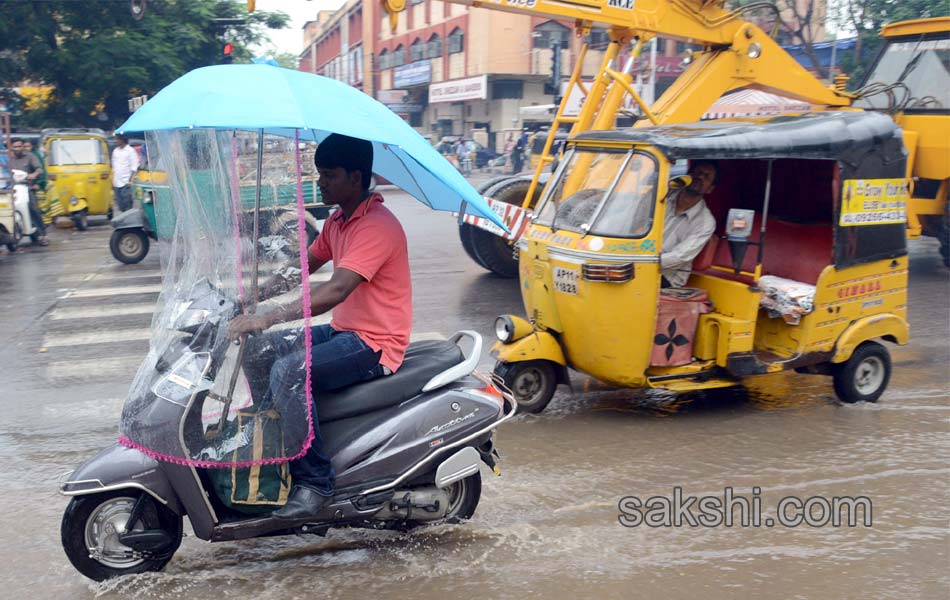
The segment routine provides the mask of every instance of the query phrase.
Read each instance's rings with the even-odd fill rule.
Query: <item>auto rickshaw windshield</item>
[[[645,236],[651,227],[657,179],[657,161],[648,154],[640,152],[622,152],[574,148],[565,158],[556,180],[539,209],[537,223],[557,229],[614,237],[633,238]]]
[[[50,151],[48,161],[49,166],[57,166],[91,164],[102,164],[106,162],[100,140],[96,138],[79,139],[75,138],[52,139],[50,146]]]

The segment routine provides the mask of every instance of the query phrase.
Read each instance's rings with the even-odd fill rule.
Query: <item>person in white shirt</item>
[[[117,206],[119,212],[123,212],[132,208],[131,180],[139,168],[139,158],[137,152],[129,145],[127,136],[123,134],[115,134],[116,147],[112,153],[112,182],[114,190],[114,195]]]
[[[714,233],[716,225],[715,220],[702,197],[713,189],[718,180],[718,168],[714,161],[694,161],[688,173],[692,179],[690,185],[680,190],[670,197],[665,216],[663,234],[663,248],[660,256],[661,274],[661,288],[683,287],[688,279],[693,261]]]

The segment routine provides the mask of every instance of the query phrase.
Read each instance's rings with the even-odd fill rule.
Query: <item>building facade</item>
[[[583,43],[571,23],[433,0],[407,0],[406,10],[400,13],[394,30],[379,1],[348,0],[339,10],[318,12],[317,19],[304,26],[305,48],[300,57],[299,69],[344,81],[379,99],[435,143],[444,136],[473,137],[500,151],[511,133],[529,124],[520,108],[553,104],[560,95]],[[684,56],[697,47],[682,41],[659,39],[653,52],[645,52],[635,71],[645,86],[647,102],[661,95],[685,69]],[[598,69],[609,41],[606,30],[592,30],[582,72],[592,77]],[[559,71],[562,85],[554,85],[553,71]]]

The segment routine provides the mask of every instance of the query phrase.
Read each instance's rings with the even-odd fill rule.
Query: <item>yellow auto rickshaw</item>
[[[105,132],[99,129],[45,129],[43,133],[43,144],[45,152],[48,184],[46,193],[52,205],[60,204],[61,211],[53,211],[70,218],[79,230],[86,230],[88,215],[105,215],[111,218],[113,199],[110,159]]]
[[[888,351],[878,340],[904,345],[908,340],[906,218],[906,153],[900,130],[887,115],[839,111],[589,132],[574,136],[529,225],[518,242],[521,292],[529,320],[506,314],[496,320],[495,371],[517,397],[520,411],[539,412],[547,405],[559,383],[568,383],[569,367],[612,385],[689,391],[737,385],[744,377],[788,370],[833,376],[836,395],[844,402],[875,401],[886,388],[892,368]],[[704,199],[716,222],[716,232],[694,260],[684,288],[661,289],[660,255],[664,250],[664,222],[671,193],[690,182],[676,172],[693,161],[715,159],[719,182]]]

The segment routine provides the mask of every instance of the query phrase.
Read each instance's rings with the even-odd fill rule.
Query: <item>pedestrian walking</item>
[[[527,146],[527,141],[528,137],[526,132],[522,132],[519,136],[512,150],[512,156],[513,174],[517,174],[521,172],[523,168],[524,158],[524,153]]]
[[[139,168],[139,158],[137,153],[128,143],[127,135],[115,133],[116,148],[112,151],[112,181],[116,205],[119,212],[123,212],[132,208],[131,180]]]

